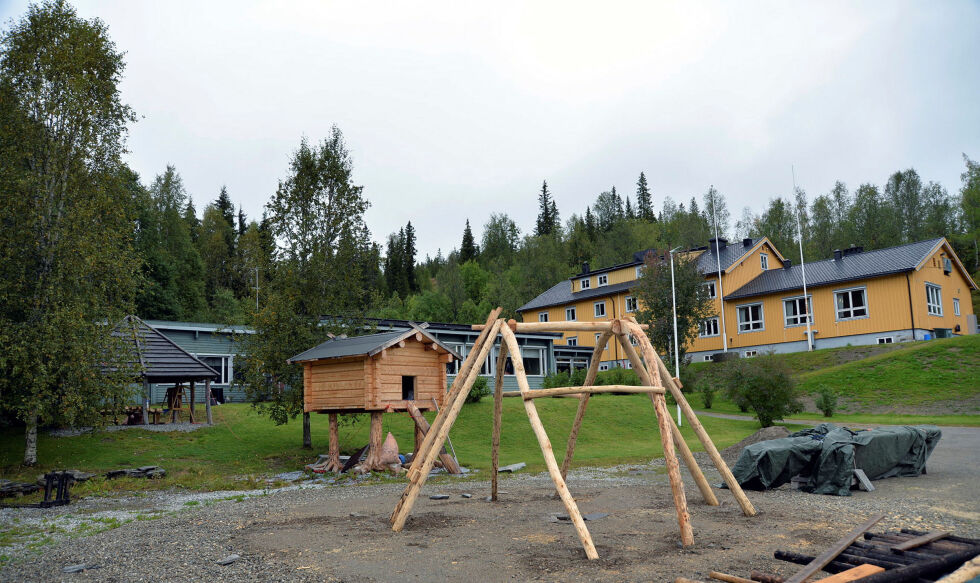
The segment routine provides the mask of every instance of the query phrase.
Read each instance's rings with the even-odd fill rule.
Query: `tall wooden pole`
[[[574,454],[578,434],[591,394],[585,393],[581,395],[571,431],[567,442],[566,453],[561,466],[561,475],[564,480],[570,468]],[[583,385],[589,386],[594,384],[600,363],[603,350],[612,334],[608,331],[601,334],[595,346]]]
[[[508,349],[506,343],[501,342],[495,371],[494,399],[493,422],[491,452],[491,501],[498,501],[498,478],[499,458],[500,438],[502,422],[503,380]]]
[[[144,425],[148,425],[148,411],[150,403],[150,384],[144,376],[143,382],[144,404],[143,402],[142,420]]]
[[[568,489],[554,455],[550,441],[537,413],[534,400],[523,400],[530,423],[541,448],[544,459],[549,472],[554,482],[559,495],[574,525],[585,550],[586,556],[591,560],[597,559],[598,555],[588,530],[575,502]],[[511,353],[511,358],[514,368],[514,373],[522,393],[529,392],[529,388],[519,346],[513,332],[507,327],[503,327],[501,331]]]
[[[212,397],[211,388],[211,380],[207,379],[205,382],[206,416],[208,426],[209,425],[213,425],[213,420],[211,402]]]
[[[328,462],[326,467],[326,471],[339,472],[342,468],[342,464],[340,463],[339,434],[338,414],[334,413],[328,414],[329,422],[328,451]]]

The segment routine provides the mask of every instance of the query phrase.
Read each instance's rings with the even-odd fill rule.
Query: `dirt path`
[[[548,475],[518,475],[503,481],[500,502],[485,502],[489,487],[485,482],[440,481],[428,485],[403,533],[392,533],[386,522],[404,483],[299,490],[193,508],[150,521],[136,521],[96,535],[72,539],[15,561],[0,570],[0,580],[167,580],[356,581],[637,581],[671,581],[678,576],[704,579],[708,570],[720,570],[746,576],[753,568],[787,575],[796,567],[771,559],[774,549],[788,549],[813,554],[840,536],[841,532],[876,511],[888,513],[881,529],[911,526],[923,529],[948,529],[967,536],[980,536],[979,428],[946,428],[925,476],[878,481],[875,493],[856,492],[850,497],[815,496],[785,489],[748,493],[760,514],[744,518],[727,491],[719,490],[722,507],[705,507],[692,483],[686,483],[696,543],[691,548],[679,548],[676,517],[661,462],[603,470],[585,469],[574,471],[569,486],[584,513],[609,513],[588,524],[601,558],[587,562],[571,525],[553,519],[565,509],[553,499]],[[98,570],[64,576],[62,567],[80,563],[98,564]],[[214,562],[232,552],[243,558],[224,568]],[[433,493],[449,493],[449,500],[429,500]],[[721,481],[713,470],[707,471],[711,483]]]

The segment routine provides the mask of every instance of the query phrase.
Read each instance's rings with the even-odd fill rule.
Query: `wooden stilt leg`
[[[680,389],[673,380],[662,361],[655,351],[646,335],[634,321],[627,321],[627,327],[631,333],[639,339],[644,358],[648,361],[650,368],[658,370],[660,374],[665,387],[671,392],[703,446],[746,516],[754,516],[756,512],[753,506],[734,477]]]
[[[508,347],[505,343],[501,343],[495,371],[494,402],[491,459],[492,464],[491,471],[491,501],[498,501],[498,481],[499,453],[502,418],[503,386],[503,379]]]
[[[211,406],[211,400],[212,396],[211,389],[211,380],[206,380],[205,383],[206,414],[207,425],[213,425],[213,416]]]
[[[591,394],[585,393],[580,398],[579,404],[567,444],[566,453],[561,466],[561,476],[565,480],[573,458],[578,434]],[[600,337],[597,342],[590,361],[585,380],[583,384],[587,386],[594,384],[600,363],[603,350],[611,336],[611,332],[605,332]]]
[[[493,341],[501,328],[501,320],[494,320],[479,338],[468,356],[461,374],[465,372],[465,380],[461,381],[458,376],[447,398],[449,402],[443,407],[425,438],[419,453],[422,463],[417,465],[414,460],[409,475],[409,482],[390,518],[393,530],[397,532],[402,529],[422,487],[426,480],[438,453],[462,407],[465,397],[479,373],[481,364],[486,358],[493,346]],[[500,313],[499,308],[490,314],[494,319]]]
[[[588,530],[573,498],[567,488],[554,455],[550,441],[537,413],[534,400],[524,400],[525,408],[531,425],[540,445],[545,462],[559,494],[574,525],[585,550],[586,556],[590,559],[597,559],[598,555]],[[507,344],[510,351],[516,379],[522,393],[530,390],[528,384],[517,340],[510,328],[506,327],[502,330],[504,340]]]
[[[670,422],[669,413],[666,408],[666,403],[662,394],[650,394],[654,406],[659,428],[662,446],[678,520],[682,543],[685,547],[693,544],[693,536],[683,483],[680,474]],[[629,334],[622,329],[621,321],[616,321],[613,326],[613,330],[625,353],[630,360],[635,370],[643,383],[650,386],[659,386],[659,379],[649,373],[628,338]]]
[[[383,443],[383,412],[379,411],[372,411],[370,414],[371,422],[370,427],[369,452],[365,461],[361,462],[361,467],[362,471],[369,471],[383,470],[384,466],[381,462],[381,450]]]
[[[338,414],[334,413],[328,414],[329,422],[328,449],[328,462],[325,470],[332,472],[339,472],[342,468],[340,461],[339,434]]]

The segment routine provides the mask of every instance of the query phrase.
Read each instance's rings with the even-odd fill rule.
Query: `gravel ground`
[[[710,569],[746,576],[752,568],[786,574],[796,567],[771,558],[776,548],[816,554],[850,527],[877,511],[887,516],[875,531],[901,528],[947,529],[964,536],[980,537],[979,429],[944,428],[944,436],[929,463],[927,476],[877,481],[875,493],[856,492],[850,497],[816,496],[786,489],[747,493],[760,514],[745,518],[726,490],[716,490],[721,507],[702,506],[696,487],[686,479],[696,545],[679,549],[676,518],[661,459],[648,464],[574,470],[568,483],[583,513],[604,512],[609,516],[588,523],[601,559],[587,562],[571,526],[553,519],[565,509],[550,496],[553,490],[547,474],[518,474],[502,479],[500,502],[486,502],[490,486],[483,480],[442,477],[429,481],[403,533],[393,533],[385,522],[405,485],[398,479],[365,480],[356,485],[309,484],[265,492],[221,492],[198,494],[163,492],[113,499],[88,499],[57,510],[0,510],[0,536],[47,525],[51,542],[35,539],[35,548],[12,546],[0,551],[12,557],[0,571],[1,581],[212,581],[398,581],[478,579],[482,581],[527,580],[582,581],[672,581],[677,575],[703,579]],[[83,563],[98,567],[81,573],[64,574],[62,568]],[[215,562],[233,553],[242,557],[226,567]],[[699,453],[709,481],[721,481]],[[449,500],[429,500],[428,494],[449,493]]]

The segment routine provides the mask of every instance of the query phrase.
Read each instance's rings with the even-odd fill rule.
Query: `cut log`
[[[717,580],[724,581],[728,583],[755,583],[753,580],[740,577],[720,572],[712,571],[708,573],[709,578]]]
[[[868,564],[863,564],[820,580],[823,583],[847,583],[886,570],[882,567]]]
[[[786,583],[802,583],[807,579],[815,574],[832,561],[857,539],[886,516],[882,513],[872,517],[852,530],[842,538],[837,541],[829,548],[815,558],[801,570],[786,580]]]
[[[567,395],[607,393],[650,394],[665,394],[665,388],[655,386],[609,385],[590,386],[584,385],[585,386],[559,387],[544,389],[537,389],[531,390],[526,393],[519,393],[511,392],[504,395],[506,397],[520,397],[526,400],[531,399]]]

